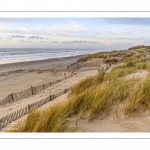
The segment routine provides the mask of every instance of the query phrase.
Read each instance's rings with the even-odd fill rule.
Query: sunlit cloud
[[[104,43],[108,46],[113,45],[113,43],[108,41],[109,42]]]

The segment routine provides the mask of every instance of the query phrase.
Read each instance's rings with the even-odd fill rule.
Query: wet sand
[[[80,55],[76,56],[66,57],[58,58],[54,58],[42,60],[31,61],[23,62],[12,63],[6,64],[0,64],[0,73],[5,72],[18,70],[22,70],[37,69],[47,69],[45,68],[51,69],[55,69],[53,68],[62,66],[65,67],[70,64],[74,62],[80,58],[84,56],[85,55]]]

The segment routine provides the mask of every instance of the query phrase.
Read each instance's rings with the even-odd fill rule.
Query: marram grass
[[[7,132],[71,132],[78,131],[78,126],[72,127],[70,127],[70,122],[67,118],[69,111],[70,110],[66,104],[66,103],[63,104],[59,103],[57,104],[52,106],[48,108],[43,111],[40,111],[34,110],[30,112],[25,120],[21,122],[18,122],[18,124],[12,127],[18,130],[12,131],[14,130],[10,130]]]
[[[64,103],[54,105],[43,111],[39,111],[35,110],[31,112],[23,122],[18,123],[15,127],[18,128],[18,132],[74,132],[79,130],[78,126],[72,126],[69,118],[75,115],[77,117],[77,121],[86,117],[90,121],[96,118],[101,118],[108,114],[111,110],[112,106],[123,104],[122,111],[126,115],[132,115],[132,113],[150,108],[150,75],[148,74],[146,78],[141,79],[137,78],[127,78],[127,75],[135,72],[138,70],[149,70],[150,67],[149,62],[149,58],[144,58],[137,60],[133,60],[122,64],[115,67],[113,67],[111,71],[107,73],[103,71],[92,77],[89,77],[83,80],[82,80],[73,87],[68,96],[68,100]]]

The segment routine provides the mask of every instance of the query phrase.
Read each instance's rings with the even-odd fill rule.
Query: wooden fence
[[[59,82],[63,81],[63,80],[68,78],[72,76],[73,75],[66,77],[65,77],[61,79],[55,81],[40,85],[36,86],[32,86],[29,88],[25,90],[18,92],[9,94],[9,95],[1,100],[0,101],[0,105],[4,105],[15,102],[16,101],[26,98],[32,95],[36,95],[37,94],[43,90]]]
[[[8,115],[7,115],[0,119],[0,130],[7,125],[12,122],[25,115],[31,110],[37,108],[46,103],[53,100],[57,97],[63,94],[68,92],[71,88],[70,88],[63,90],[57,93],[50,95],[47,97],[39,101],[35,102],[31,104],[27,104],[29,105],[16,111]]]

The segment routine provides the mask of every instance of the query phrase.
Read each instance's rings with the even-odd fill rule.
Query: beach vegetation
[[[94,57],[107,56],[107,59],[111,59],[111,63],[119,63],[114,58],[121,55],[126,58],[126,61],[123,60],[120,64],[113,66],[109,72],[102,71],[98,72],[98,74],[94,76],[83,79],[72,88],[68,95],[68,99],[65,103],[61,104],[57,104],[43,111],[37,111],[35,110],[30,113],[29,114],[22,124],[18,124],[19,132],[69,132],[78,131],[78,126],[72,127],[69,120],[70,117],[75,116],[76,118],[76,125],[78,124],[78,120],[88,118],[89,122],[97,118],[101,119],[109,114],[112,109],[112,107],[117,105],[122,104],[123,106],[121,110],[116,106],[117,111],[123,112],[125,116],[130,116],[136,112],[142,111],[150,108],[150,72],[149,74],[150,66],[150,56],[144,57],[143,53],[144,54],[146,50],[143,46],[137,46],[123,51],[123,55],[122,55],[120,51],[115,51],[106,53],[104,52],[90,55],[82,58],[78,61],[85,61]],[[129,75],[136,73],[143,70],[147,71],[146,77],[139,78],[137,77],[133,77],[129,78]],[[137,48],[139,49],[136,55],[135,52]],[[108,57],[109,53],[111,56],[110,58]],[[115,56],[112,60],[112,54],[114,56]],[[142,50],[139,48],[144,48]]]

